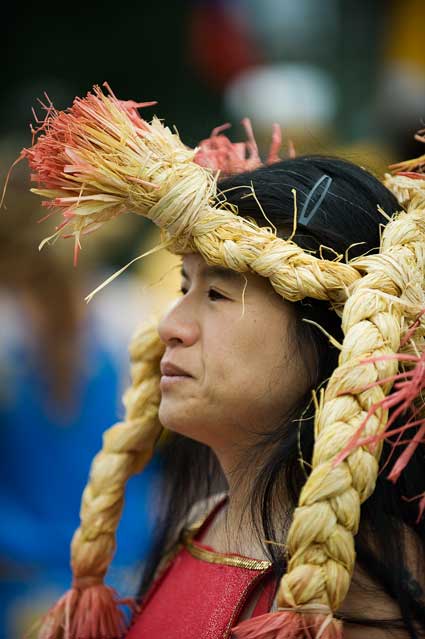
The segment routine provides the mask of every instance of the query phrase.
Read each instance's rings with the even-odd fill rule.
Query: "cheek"
[[[252,417],[270,422],[275,420],[283,415],[293,402],[295,390],[300,381],[300,373],[297,359],[293,350],[292,345],[288,343],[288,334],[282,327],[282,321],[279,315],[279,323],[257,321],[253,323],[252,330],[246,333],[246,340],[239,344],[239,366],[232,386],[238,385],[239,397],[241,403]]]
[[[255,325],[248,331],[227,331],[227,336],[222,334],[219,348],[215,350],[214,356],[206,359],[207,382],[214,381],[205,385],[211,393],[211,401],[220,402],[222,411],[231,410],[241,415],[249,415],[251,411],[258,415],[257,407],[261,410],[277,378],[281,378],[282,370],[276,370],[282,363],[276,352],[276,348],[272,348],[265,335],[265,331],[258,332]]]
[[[237,365],[238,357],[238,338],[233,327],[234,321],[230,318],[228,323],[222,320],[218,325],[210,324],[205,328],[201,346],[203,377],[203,391],[209,395],[214,392],[219,388],[221,389],[229,383],[233,376]]]

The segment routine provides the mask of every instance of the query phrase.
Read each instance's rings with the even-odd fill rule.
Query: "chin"
[[[181,414],[178,408],[172,406],[167,402],[161,401],[158,412],[158,418],[162,425],[169,430],[175,432],[190,436],[188,431],[193,430],[194,427],[187,415]]]
[[[194,440],[208,445],[208,443],[199,437],[200,433],[204,433],[204,428],[201,427],[198,419],[194,422],[193,417],[193,413],[189,415],[186,410],[180,415],[176,407],[167,406],[161,403],[159,408],[158,415],[159,420],[164,428],[174,433],[179,434]]]

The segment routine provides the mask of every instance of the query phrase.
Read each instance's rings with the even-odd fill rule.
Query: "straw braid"
[[[219,211],[211,207],[202,211],[202,215],[192,225],[190,239],[178,237],[168,237],[169,249],[178,254],[194,252],[200,253],[207,263],[226,267],[239,272],[251,271],[269,279],[276,292],[289,301],[297,301],[309,297],[340,303],[345,302],[348,287],[361,277],[359,272],[351,266],[342,262],[320,259],[305,251],[292,241],[279,238],[268,227],[259,227],[254,223],[225,210]],[[154,217],[150,217],[157,225],[159,221]]]
[[[123,399],[126,410],[124,422],[116,424],[104,433],[102,450],[97,454],[92,463],[89,481],[83,493],[81,512],[81,523],[73,538],[72,545],[72,565],[76,585],[83,585],[84,579],[103,578],[112,559],[115,547],[115,533],[122,510],[125,484],[131,476],[141,471],[151,457],[153,449],[161,431],[161,426],[157,418],[158,405],[160,397],[159,384],[159,361],[163,353],[164,347],[160,340],[156,329],[149,327],[138,332],[131,341],[130,348],[132,384],[125,393]]]
[[[365,418],[369,408],[380,401],[389,391],[391,384],[364,389],[368,384],[394,375],[397,371],[397,361],[393,359],[367,363],[361,362],[366,358],[395,353],[399,350],[402,324],[402,301],[414,283],[423,287],[425,234],[425,224],[415,210],[410,214],[402,214],[387,226],[383,234],[381,254],[356,260],[356,267],[367,271],[366,275],[353,285],[343,311],[342,326],[345,335],[338,367],[331,376],[320,408],[316,415],[316,433],[311,475],[303,488],[288,537],[289,562],[288,571],[281,581],[278,594],[278,606],[283,607],[311,606],[319,603],[336,611],[348,592],[355,559],[353,535],[357,532],[361,505],[373,492],[377,476],[380,447],[372,451],[360,448],[351,453],[345,461],[336,466],[332,462],[346,445]],[[387,415],[382,410],[368,419],[366,434],[375,434],[386,425]]]

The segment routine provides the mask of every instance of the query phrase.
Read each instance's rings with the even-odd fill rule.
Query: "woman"
[[[344,637],[418,637],[424,630],[424,529],[410,500],[424,489],[423,446],[415,435],[423,422],[413,419],[399,432],[387,412],[407,390],[420,399],[424,326],[422,319],[425,239],[420,170],[396,183],[408,211],[392,219],[379,238],[381,227],[400,207],[390,193],[365,171],[343,161],[312,157],[278,163],[273,149],[273,166],[260,169],[253,138],[243,146],[228,143],[224,152],[217,135],[194,153],[155,118],[150,125],[139,117],[134,102],[122,103],[97,89],[63,115],[50,110],[35,146],[22,152],[29,160],[41,194],[64,212],[65,224],[71,224],[78,248],[80,235],[130,208],[148,217],[162,228],[168,248],[183,255],[182,297],[160,323],[159,338],[151,331],[139,333],[132,345],[132,385],[125,397],[126,419],[105,433],[103,450],[94,461],[82,504],[81,523],[72,544],[73,588],[50,613],[41,637],[114,637],[123,633],[122,622],[113,616],[113,594],[101,583],[113,551],[125,480],[143,466],[164,426],[169,429],[168,500],[156,551],[144,579],[142,609],[127,637],[236,637],[334,638],[343,636],[340,619],[346,619]],[[398,472],[410,462],[394,487],[378,471],[399,455],[400,432],[410,444],[392,470]],[[250,170],[216,185],[216,176],[199,166]],[[410,382],[391,391],[399,368],[398,360],[408,355],[419,367],[399,373]],[[205,519],[196,531],[180,534],[198,513]],[[391,425],[396,434],[381,454],[383,433]],[[202,499],[224,489],[227,495],[208,505]],[[362,502],[361,526],[356,542],[358,557],[356,564],[353,537],[357,532]]]
[[[224,562],[229,552],[271,562],[276,581],[285,571],[285,543],[288,527],[311,461],[314,409],[310,393],[325,382],[337,365],[338,349],[331,344],[324,330],[340,343],[342,339],[340,320],[328,304],[311,299],[293,304],[277,296],[266,278],[210,268],[198,254],[183,257],[182,297],[163,319],[158,330],[166,349],[162,362],[160,421],[173,435],[167,444],[164,481],[168,489],[168,501],[156,550],[143,583],[142,592],[147,593],[161,558],[173,549],[182,522],[192,518],[190,508],[208,497],[224,484],[229,495],[202,537],[202,545],[219,551],[213,559]],[[344,637],[417,637],[425,627],[424,570],[425,522],[416,523],[415,505],[406,501],[412,486],[425,485],[424,453],[418,450],[415,460],[397,485],[390,484],[385,473],[379,475],[377,489],[363,506],[359,533],[356,539],[357,563],[350,592],[339,614],[346,621]],[[291,229],[292,188],[296,189],[300,209],[317,183],[325,175],[333,182],[308,224],[299,226],[293,240],[307,250],[325,250],[343,255],[350,247],[355,256],[375,249],[379,244],[379,224],[385,221],[375,205],[379,202],[388,215],[398,211],[398,202],[377,179],[355,165],[334,158],[300,157],[225,180],[220,185],[229,200],[238,206],[239,214],[265,222],[255,198],[247,198],[243,186],[252,183],[259,203],[282,237]],[[192,573],[193,587],[178,598],[178,572],[169,574],[136,621],[129,637],[181,636],[167,631],[178,609],[179,614],[173,625],[188,624],[197,591],[197,573]],[[249,617],[269,577],[268,571],[246,599],[234,592],[233,622]],[[162,591],[176,590],[169,617],[163,611]],[[223,608],[225,585],[214,582],[213,595]],[[197,560],[199,572],[208,571],[208,554]],[[162,610],[162,632],[150,625],[160,622],[156,609]],[[197,636],[221,636],[207,633],[207,620]],[[320,199],[320,191],[309,204],[310,212]],[[236,580],[239,568],[227,568],[228,573]],[[236,604],[242,604],[240,614],[235,614]],[[204,501],[207,513],[212,501]],[[190,598],[185,610],[182,606],[185,598]],[[228,620],[222,619],[224,632]]]

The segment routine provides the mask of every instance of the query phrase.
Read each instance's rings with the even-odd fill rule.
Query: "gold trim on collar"
[[[182,542],[184,546],[193,557],[211,563],[222,565],[245,568],[245,569],[261,571],[266,570],[272,566],[271,562],[267,560],[259,560],[236,556],[222,554],[199,546],[194,543],[193,536],[194,530],[184,531],[182,538]]]

